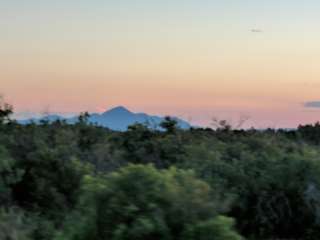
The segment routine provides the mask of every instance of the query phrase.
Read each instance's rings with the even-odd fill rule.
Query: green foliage
[[[169,130],[165,133],[157,131],[151,131],[148,127],[141,124],[136,124],[129,127],[127,132],[124,133],[122,139],[119,141],[124,151],[124,158],[132,163],[141,164],[147,164],[151,163],[160,168],[166,168],[177,165],[181,162],[184,156],[185,152],[180,139],[181,135],[177,133],[177,129],[174,130],[175,134],[172,135],[173,131]],[[169,118],[167,121],[174,121]]]
[[[66,161],[59,159],[54,151],[50,150],[44,150],[34,153],[31,158],[24,161],[19,162],[18,167],[25,170],[21,180],[12,187],[13,191],[14,197],[19,205],[22,206],[28,210],[38,212],[52,220],[57,221],[61,221],[61,217],[71,208],[74,206],[77,200],[77,194],[81,184],[83,173],[81,169],[77,168],[76,161],[71,159]]]
[[[15,208],[11,208],[8,210],[0,209],[0,239],[7,240],[32,240],[31,235],[33,228],[32,224],[30,222],[26,217],[21,210],[19,210]]]
[[[10,157],[8,152],[4,147],[0,145],[0,207],[3,206],[8,206],[12,200],[12,185],[16,184],[21,178],[22,173],[23,175],[23,170],[16,170],[14,164],[15,166],[15,160]]]
[[[161,127],[167,131],[167,133],[172,134],[174,134],[176,132],[177,128],[177,121],[167,116],[168,117],[165,117],[164,121],[160,124],[160,128]]]
[[[232,204],[229,215],[237,219],[237,226],[243,234],[254,239],[269,238],[281,238],[306,239],[306,232],[311,231],[314,235],[319,233],[318,215],[315,210],[319,205],[315,201],[319,187],[320,157],[319,151],[307,145],[298,145],[284,138],[258,134],[250,136],[239,136],[236,141],[224,142],[216,140],[211,150],[209,146],[192,144],[189,148],[189,167],[196,169],[199,175],[218,188],[224,193],[229,193],[237,198]],[[203,157],[201,162],[195,161],[199,156]],[[309,205],[311,200],[313,204]]]
[[[299,135],[304,139],[313,144],[315,144],[319,145],[320,143],[320,122],[316,122],[318,123],[312,124],[314,125],[310,124],[303,126],[299,126],[297,133]]]
[[[296,130],[235,130],[224,121],[217,122],[217,130],[196,128],[188,130],[178,129],[174,120],[167,118],[162,125],[163,131],[138,124],[129,127],[127,132],[118,132],[87,124],[87,114],[81,114],[79,123],[71,124],[61,121],[22,125],[9,119],[13,108],[0,102],[0,210],[0,239],[60,240],[149,239],[177,240],[210,239],[241,239],[240,234],[250,239],[299,239],[314,240],[320,238],[320,129],[319,124],[301,126]]]
[[[106,184],[102,191],[98,191],[97,195],[95,220],[92,221],[97,223],[94,234],[91,226],[87,227],[90,234],[90,239],[122,239],[180,239],[184,239],[187,231],[190,233],[191,227],[193,233],[199,232],[199,239],[225,239],[223,236],[230,236],[226,239],[241,239],[232,228],[232,221],[223,218],[217,217],[218,207],[212,199],[210,187],[204,182],[195,178],[194,174],[189,171],[178,170],[175,168],[160,171],[149,165],[145,166],[141,165],[130,165],[127,167],[123,168],[107,177]],[[210,236],[205,235],[210,232]]]
[[[233,229],[234,225],[234,221],[230,218],[225,217],[223,216],[219,216],[214,219],[206,221],[201,222],[194,225],[189,226],[185,232],[184,235],[183,239],[186,240],[196,240],[194,239],[201,240],[240,240],[243,238],[237,234]]]
[[[13,107],[7,103],[4,102],[2,97],[0,95],[0,127],[3,124],[5,124],[9,122],[10,122],[10,115],[12,115],[13,111]]]

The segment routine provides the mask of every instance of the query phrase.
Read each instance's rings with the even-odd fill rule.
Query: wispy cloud
[[[309,108],[320,108],[320,101],[308,101],[310,102],[305,102],[304,105],[304,107]]]

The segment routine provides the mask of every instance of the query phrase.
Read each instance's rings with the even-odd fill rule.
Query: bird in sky
[[[260,29],[251,29],[251,32],[254,33],[261,33],[264,32]]]

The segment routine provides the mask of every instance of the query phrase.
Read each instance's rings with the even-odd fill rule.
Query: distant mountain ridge
[[[88,119],[88,122],[100,126],[106,127],[110,129],[119,131],[123,131],[127,130],[128,126],[137,123],[146,124],[152,128],[159,129],[159,125],[164,119],[164,117],[149,115],[145,113],[134,113],[122,106],[118,106],[100,114],[101,113],[92,113]],[[27,124],[33,122],[37,124],[44,120],[50,122],[58,120],[65,120],[67,123],[72,124],[76,123],[78,121],[78,117],[74,117],[68,118],[54,114],[56,115],[50,115],[40,118],[34,118],[22,120],[17,120],[21,124]],[[190,128],[192,126],[186,121],[176,117],[172,117],[172,119],[176,120],[179,128],[186,129]]]

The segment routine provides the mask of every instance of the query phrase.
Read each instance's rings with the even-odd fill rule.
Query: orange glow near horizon
[[[142,0],[134,5],[126,0],[122,3],[104,3],[94,0],[90,3],[72,4],[58,0],[55,4],[45,1],[41,4],[19,5],[12,3],[0,3],[3,7],[0,13],[0,29],[3,35],[0,50],[2,57],[0,61],[0,91],[15,108],[17,112],[40,112],[46,109],[57,112],[103,111],[114,106],[123,105],[134,111],[163,115],[167,114],[180,116],[192,120],[194,124],[208,125],[213,115],[223,118],[235,119],[243,114],[250,116],[252,125],[259,127],[294,127],[301,123],[313,122],[320,119],[320,109],[303,108],[303,103],[310,101],[320,101],[319,91],[320,87],[320,49],[318,45],[320,33],[316,30],[320,22],[318,11],[320,3],[309,7],[298,2],[286,0],[280,3],[274,0],[264,4],[253,1],[231,5],[206,1],[197,4],[186,1],[184,5],[176,3],[162,3]],[[261,32],[254,34],[251,30],[257,26],[262,28]],[[306,8],[303,14],[300,10],[301,7]],[[285,3],[291,4],[290,11]]]

